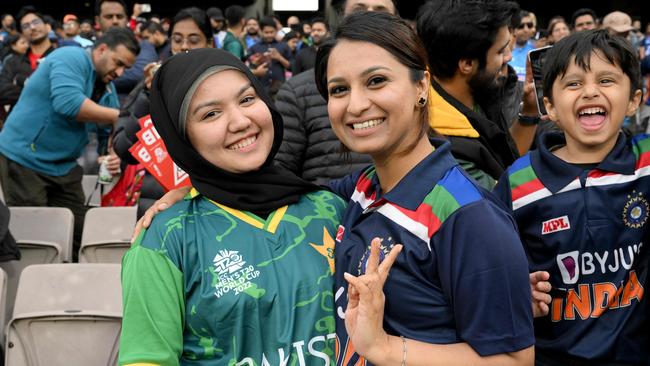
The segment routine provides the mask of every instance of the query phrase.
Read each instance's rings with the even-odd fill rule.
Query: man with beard
[[[315,63],[316,55],[319,46],[329,35],[329,27],[324,18],[317,17],[312,20],[310,24],[311,32],[311,38],[313,45],[308,47],[303,48],[298,52],[292,65],[292,73],[294,76],[305,71],[313,68]]]
[[[33,74],[0,132],[0,182],[5,192],[8,206],[47,206],[68,207],[75,215],[75,243],[79,244],[85,215],[84,195],[81,183],[83,172],[77,161],[88,141],[88,132],[98,129],[97,123],[112,125],[117,121],[119,114],[117,95],[111,82],[132,65],[139,50],[137,41],[130,30],[123,28],[115,28],[107,31],[100,37],[90,52],[79,47],[62,47],[51,53]],[[109,167],[115,174],[119,168],[119,159],[116,167]]]
[[[245,29],[245,35],[243,39],[247,52],[250,47],[259,42],[261,39],[259,35],[260,28],[259,27],[259,23],[258,19],[254,18],[250,18],[246,20]]]
[[[24,37],[28,39],[30,43],[30,47],[25,55],[11,58],[7,60],[0,74],[0,106],[8,105],[13,106],[17,101],[27,79],[34,71],[43,58],[53,51],[54,49],[48,37],[48,29],[41,14],[33,6],[25,6],[19,12],[17,16],[18,25]]]
[[[426,3],[418,13],[417,28],[427,50],[432,74],[429,109],[431,126],[439,133],[446,136],[452,144],[452,152],[463,168],[483,186],[490,190],[501,174],[519,155],[530,148],[539,119],[531,85],[526,85],[522,108],[515,122],[514,113],[508,113],[512,104],[519,104],[519,98],[512,96],[516,91],[517,79],[516,72],[506,64],[512,59],[510,27],[519,11],[518,5],[512,1],[494,0],[451,2],[447,0],[439,0]]]

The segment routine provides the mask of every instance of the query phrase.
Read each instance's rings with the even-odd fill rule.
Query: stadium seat
[[[130,247],[130,240],[136,223],[137,207],[105,207],[91,208],[87,213],[85,219],[79,256],[79,263],[121,263],[122,256]]]
[[[16,240],[21,253],[21,259],[0,263],[0,268],[4,269],[7,275],[7,301],[3,320],[8,320],[11,314],[19,278],[24,268],[33,264],[58,263],[71,260],[74,224],[74,217],[70,209],[57,207],[9,207],[11,215],[9,226],[10,231]]]
[[[5,364],[15,366],[109,366],[116,365],[118,352],[122,305],[121,300],[120,265],[114,264],[46,264],[26,267],[21,276],[12,317],[7,327],[5,350]]]

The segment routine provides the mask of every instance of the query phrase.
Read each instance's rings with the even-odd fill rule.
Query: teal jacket
[[[16,105],[8,117],[0,134],[0,153],[23,166],[45,175],[56,176],[66,175],[75,165],[88,141],[88,132],[98,132],[98,136],[106,136],[106,127],[99,127],[95,124],[79,122],[75,120],[85,99],[91,97],[96,77],[95,69],[91,59],[90,51],[77,47],[64,47],[56,50],[44,59],[27,81]],[[119,101],[114,86],[110,82],[98,104],[119,109]]]

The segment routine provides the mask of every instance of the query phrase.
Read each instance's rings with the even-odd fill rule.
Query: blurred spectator
[[[300,18],[294,15],[293,16],[289,16],[286,23],[288,28],[290,28],[294,25],[296,25],[300,24]]]
[[[587,8],[582,8],[575,11],[572,16],[572,22],[573,30],[577,32],[585,30],[589,30],[596,29],[598,25],[597,22],[597,16],[594,10]]]
[[[533,50],[535,46],[531,40],[535,34],[535,26],[529,12],[525,10],[521,10],[519,15],[520,19],[519,24],[514,28],[515,43],[512,52],[512,59],[509,64],[513,67],[520,81],[525,81],[526,73],[526,64],[529,51]]]
[[[209,17],[212,28],[213,34],[214,44],[216,48],[223,48],[223,41],[226,35],[224,22],[225,20],[223,13],[221,9],[217,7],[212,7],[207,10],[207,14]]]
[[[0,44],[2,44],[9,36],[17,34],[14,17],[10,14],[2,14],[0,17]]]
[[[20,34],[15,34],[17,35],[12,35],[7,38],[4,44],[2,44],[0,52],[0,71],[6,60],[12,57],[19,57],[24,56],[29,48],[29,43],[27,39],[24,35]]]
[[[290,68],[289,60],[290,56],[290,50],[286,44],[279,42],[275,39],[277,32],[275,20],[271,17],[265,17],[260,20],[261,31],[262,33],[261,41],[250,48],[249,62],[256,68],[264,64],[268,65],[268,70],[262,74],[255,74],[259,79],[270,95],[274,96],[282,84],[285,80],[285,71]]]
[[[329,27],[324,18],[316,17],[311,22],[311,34],[312,46],[304,47],[298,52],[292,65],[292,73],[294,76],[305,71],[313,68],[315,61],[318,48],[323,42],[323,41],[329,37]]]
[[[85,19],[81,22],[80,27],[80,36],[86,39],[90,40],[94,43],[96,39],[95,32],[93,28],[94,25],[92,20],[88,19]]]
[[[232,5],[225,9],[225,15],[227,26],[226,35],[223,41],[223,49],[233,54],[241,60],[244,60],[245,55],[244,46],[240,39],[244,31],[245,21],[244,14],[245,16],[245,10],[242,6],[236,5]]]
[[[342,1],[341,4],[342,14],[349,14],[358,11],[374,11],[390,13],[398,15],[396,4],[396,0],[348,0],[346,1]]]
[[[557,42],[570,34],[569,28],[564,18],[560,17],[555,17],[551,19],[548,28],[548,44],[553,44]]]
[[[603,18],[602,25],[603,29],[608,29],[612,33],[621,36],[629,40],[638,53],[640,58],[643,58],[645,54],[642,44],[642,39],[635,34],[632,24],[632,20],[628,14],[620,11],[615,11],[608,14]]]
[[[71,14],[67,14],[63,19],[63,26],[65,37],[65,39],[74,41],[78,44],[83,48],[90,48],[93,46],[93,42],[85,38],[81,37],[80,32],[81,34],[80,24],[78,19],[75,15]]]
[[[8,117],[0,134],[0,173],[0,177],[8,177],[8,181],[1,182],[9,206],[57,206],[70,208],[75,216],[75,242],[79,244],[85,211],[84,203],[85,199],[81,183],[83,170],[76,162],[88,141],[88,132],[98,128],[95,122],[111,125],[117,121],[119,113],[117,97],[111,81],[124,72],[125,68],[132,64],[139,50],[137,42],[131,31],[123,28],[107,30],[90,52],[78,47],[63,47],[51,53],[31,77],[13,110]],[[115,156],[109,169],[113,175],[119,172],[119,159]]]
[[[259,33],[260,31],[259,25],[259,21],[255,18],[250,18],[246,20],[245,29],[245,33],[243,38],[245,47],[246,47],[247,53],[250,48],[261,40]]]
[[[42,58],[48,55],[54,49],[48,37],[48,30],[41,14],[33,6],[26,6],[21,9],[16,18],[21,29],[23,36],[29,40],[30,46],[25,55],[21,56],[13,57],[4,63],[0,76],[0,106],[8,105],[12,106],[17,102],[26,80],[36,69]]]
[[[286,44],[289,50],[289,57],[287,59],[292,66],[293,65],[297,53],[298,45],[300,39],[300,35],[294,31],[290,31],[286,33],[282,41],[282,43]],[[288,69],[284,71],[289,71]]]
[[[166,59],[171,56],[171,46],[167,34],[163,29],[161,24],[153,21],[149,21],[143,25],[141,31],[142,37],[154,46],[158,55],[158,59],[161,61],[167,60]]]
[[[140,81],[144,79],[144,67],[148,64],[158,60],[158,55],[154,46],[146,40],[140,40],[139,55],[138,53],[135,63],[113,82],[122,102],[130,92]],[[128,18],[126,5],[123,0],[98,0],[96,4],[96,18],[102,33],[106,32],[108,29],[116,27],[121,28],[128,28],[127,25]]]

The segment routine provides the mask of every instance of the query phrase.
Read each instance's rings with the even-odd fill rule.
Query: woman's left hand
[[[402,249],[403,245],[395,245],[383,261],[379,264],[380,239],[374,238],[371,244],[371,249],[365,274],[357,277],[345,272],[344,276],[348,283],[348,303],[345,315],[345,324],[348,335],[357,353],[367,359],[371,360],[383,353],[387,346],[389,337],[383,328],[383,322],[385,299],[383,288],[388,276],[389,271]]]

